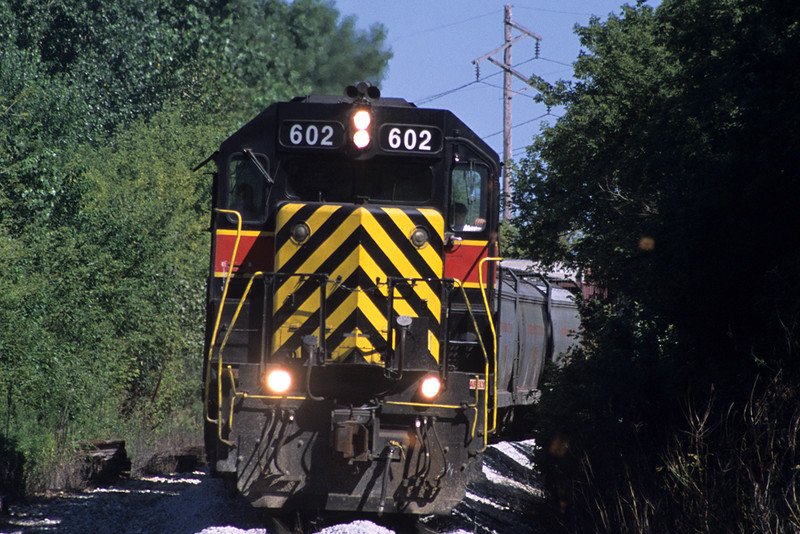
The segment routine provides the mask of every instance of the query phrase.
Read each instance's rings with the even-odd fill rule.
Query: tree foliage
[[[558,83],[543,93],[542,100],[566,107],[564,116],[535,140],[520,168],[515,189],[519,246],[532,256],[580,268],[611,297],[604,304],[590,301],[584,309],[584,345],[568,367],[551,372],[551,396],[544,395],[539,440],[546,444],[564,432],[572,437],[570,453],[554,459],[545,448],[540,461],[574,503],[571,529],[613,532],[757,531],[769,523],[777,533],[799,529],[795,451],[796,413],[780,404],[797,397],[800,296],[800,252],[791,244],[800,221],[800,159],[797,154],[800,74],[795,66],[800,58],[800,8],[794,4],[770,0],[695,1],[666,0],[655,10],[642,2],[577,29],[584,51],[574,64],[576,81]],[[753,406],[781,416],[769,436]],[[772,438],[788,443],[789,451],[766,451]],[[771,474],[766,478],[755,475],[761,468]],[[742,449],[730,454],[733,442]]]
[[[522,245],[534,256],[582,267],[613,293],[644,304],[668,324],[678,324],[697,347],[747,358],[756,347],[779,334],[773,329],[761,340],[767,322],[793,329],[798,317],[796,293],[798,251],[788,246],[800,215],[793,205],[800,191],[797,153],[791,149],[799,136],[793,124],[800,113],[794,94],[800,80],[795,65],[798,9],[783,2],[724,2],[664,2],[656,11],[647,6],[627,7],[601,24],[597,19],[578,31],[586,51],[575,62],[576,83],[558,83],[544,98],[568,107],[563,119],[536,139],[521,169],[515,189]],[[786,347],[768,358],[785,361],[791,351]]]
[[[211,179],[205,170],[193,171],[229,132],[272,101],[310,92],[336,91],[358,80],[379,81],[390,57],[382,26],[357,31],[354,18],[341,18],[331,3],[320,0],[196,0],[190,1],[0,0],[0,339],[0,447],[25,460],[28,485],[47,485],[53,464],[78,440],[116,437],[135,428],[152,439],[178,424],[196,427],[207,260]],[[19,459],[15,465],[0,465],[0,470],[19,484]]]
[[[82,142],[98,145],[135,122],[171,107],[193,106],[204,113],[226,118],[229,128],[257,113],[270,102],[314,91],[341,91],[343,87],[361,79],[379,80],[391,55],[383,43],[386,33],[378,24],[366,32],[356,30],[353,16],[340,20],[337,11],[319,0],[304,0],[288,3],[281,0],[255,1],[198,0],[194,2],[62,0],[58,2],[3,0],[0,4],[0,26],[9,30],[0,35],[0,141],[0,171],[16,183],[2,189],[12,213],[2,215],[5,219],[28,220],[52,215],[73,171],[70,156]]]

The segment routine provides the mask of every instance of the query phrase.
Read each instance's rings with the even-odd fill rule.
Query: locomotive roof
[[[345,95],[312,94],[302,97],[296,97],[291,100],[293,102],[330,104],[348,104],[353,103],[353,99]],[[383,107],[406,107],[417,108],[415,104],[409,102],[402,98],[394,97],[382,97],[370,100],[371,105]]]

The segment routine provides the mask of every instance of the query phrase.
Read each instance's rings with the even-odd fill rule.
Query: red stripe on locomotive
[[[481,259],[489,256],[489,241],[465,241],[455,241],[452,248],[446,252],[445,267],[445,277],[458,279],[465,284],[473,285],[477,287],[480,281],[479,278],[478,267]],[[483,264],[483,280],[485,284],[488,281],[487,272],[487,263]]]
[[[274,262],[273,250],[274,246],[274,237],[273,233],[253,232],[243,232],[240,239],[236,257],[234,261],[234,272],[237,274],[254,273],[259,271],[268,272],[273,270]],[[216,276],[221,276],[229,272],[229,266],[236,241],[236,232],[218,232],[215,237],[214,271]]]

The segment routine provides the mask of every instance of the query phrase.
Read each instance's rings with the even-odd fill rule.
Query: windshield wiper
[[[261,164],[258,159],[250,148],[244,148],[242,151],[248,156],[251,161],[256,167],[258,171],[262,174],[270,185],[274,185],[274,181],[268,173]]]

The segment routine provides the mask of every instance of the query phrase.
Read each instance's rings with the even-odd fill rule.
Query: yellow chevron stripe
[[[325,207],[315,210],[305,222],[309,227],[312,233],[317,229],[336,211],[341,207],[339,206],[325,206]],[[282,263],[288,262],[301,247],[301,245],[297,245],[293,240],[289,239],[282,246],[278,253],[278,258],[281,258]],[[290,204],[281,207],[279,214],[278,228],[283,227],[286,223],[297,211],[305,205],[302,204]]]
[[[371,256],[365,252],[360,258],[360,267],[374,280],[379,277],[385,282],[378,287],[382,295],[388,298],[388,287],[385,283],[386,277],[385,273],[380,269]],[[415,318],[419,316],[416,310],[404,299],[403,300],[398,293],[393,301],[393,310],[399,315],[406,315]],[[433,357],[438,361],[439,351],[439,340],[434,336],[429,334],[429,349]],[[436,304],[436,312],[434,316],[440,321],[440,301],[437,295],[435,304],[428,301],[429,308]],[[383,324],[381,331],[387,327],[392,328],[388,323],[383,315]],[[429,288],[426,284],[420,284],[414,289],[417,289],[422,286]]]
[[[362,207],[352,211],[346,218],[297,269],[298,274],[318,272],[322,264],[356,231],[362,226],[387,256],[391,258],[402,277],[421,278],[420,274],[369,210]],[[338,288],[350,292],[335,310],[330,310],[326,322],[326,337],[357,311],[381,335],[383,343],[387,341],[389,325],[384,310],[379,310],[362,288]],[[360,267],[369,278],[383,280],[378,289],[384,297],[388,296],[386,282],[387,275],[363,246],[358,246],[329,273],[330,278],[346,280]],[[310,297],[298,305],[292,314],[276,331],[274,350],[279,349],[288,339],[294,329],[319,312],[320,293],[317,287]],[[335,347],[331,347],[330,359],[337,360],[344,357],[357,348],[365,358],[373,363],[380,363],[380,355],[374,346],[380,340],[370,340],[356,328]],[[438,294],[427,283],[419,283],[413,289],[421,300],[425,302],[436,321],[441,322],[441,303]],[[403,234],[410,236],[416,225],[408,215],[398,208],[382,208]],[[300,278],[290,277],[276,291],[274,303],[276,310],[282,307],[286,301],[303,283]],[[314,234],[341,206],[321,206],[305,220]],[[432,246],[419,250],[419,254],[435,273],[441,275],[443,268],[442,258]],[[291,241],[281,244],[276,259],[277,272],[302,248]],[[278,214],[277,229],[281,228],[305,205],[293,203],[282,206]],[[442,236],[444,227],[444,218],[436,210],[420,210],[437,233]],[[420,315],[406,300],[397,295],[393,301],[395,313],[415,317]],[[428,331],[428,348],[434,358],[438,361],[439,343],[434,333]],[[327,283],[326,298],[330,298],[338,287],[335,283]],[[314,333],[321,338],[318,327]]]
[[[383,208],[383,211],[387,213],[405,235],[410,236],[416,226],[409,216],[399,208]],[[440,254],[432,246],[426,246],[418,250],[424,261],[437,273],[441,273],[443,263]],[[421,210],[437,232],[441,236],[443,232],[443,219],[439,213],[433,210]],[[433,217],[434,214],[439,217]]]
[[[341,245],[342,240],[357,230],[360,225],[356,212],[346,218],[336,231],[324,241],[321,245],[298,269],[298,273],[313,273],[317,272],[322,263]],[[338,206],[324,206],[314,213],[307,223],[311,229],[313,236],[314,228],[319,228],[320,224],[339,208]],[[282,246],[280,255],[276,258],[276,262],[280,262],[276,267],[277,272],[301,248],[289,239],[286,245]],[[276,292],[276,298],[279,302],[283,302],[288,294],[296,289],[299,279],[294,279],[294,281],[290,278],[283,283]]]
[[[371,215],[363,218],[363,225],[384,251],[393,261],[395,266],[402,276],[409,278],[421,278],[421,275],[407,259],[400,249],[390,240],[376,220]],[[440,311],[440,303],[438,295],[434,292],[428,284],[418,284],[415,289],[417,290],[423,300],[427,302],[429,308],[434,317],[439,317]],[[377,236],[383,237],[386,239],[378,240]],[[436,271],[441,273],[441,267]],[[438,263],[442,264],[440,258]]]
[[[358,289],[348,295],[344,302],[326,318],[326,327],[327,333],[337,329],[341,323],[347,319],[355,309],[359,309],[362,313],[382,335],[384,342],[388,337],[384,332],[387,326],[387,321],[383,312],[377,309],[369,298],[365,296],[361,290]],[[305,300],[297,306],[290,319],[283,324],[279,330],[285,333],[279,337],[288,339],[291,327],[297,327],[310,317],[318,313],[320,296],[318,288]],[[365,337],[358,337],[358,344],[341,344],[332,351],[331,358],[335,360],[344,357],[356,346],[366,355],[372,354],[373,363],[379,363],[380,357],[372,343]],[[330,274],[332,279],[342,278],[346,280],[358,266],[360,257],[368,257],[359,246]],[[334,283],[328,283],[326,289],[326,298],[330,298],[331,294],[338,289]],[[277,308],[281,308],[289,294],[282,300],[277,302]],[[281,339],[272,350],[277,350],[285,339]],[[321,340],[318,327],[314,333]],[[295,288],[299,287],[302,283],[296,283]],[[341,291],[348,291],[353,288],[348,288]]]
[[[355,290],[356,302],[352,304],[342,304],[330,317],[331,329],[333,330],[351,315],[354,310],[358,309],[362,314],[372,325],[374,329],[380,332],[384,342],[388,339],[387,329],[388,323],[384,311],[378,309],[370,298],[364,292],[361,287]],[[350,253],[331,275],[332,279],[338,279],[339,275],[344,280],[360,267],[364,269],[367,264],[373,267],[369,271],[365,270],[374,281],[378,277],[387,277],[377,266],[363,247],[359,246]],[[367,342],[365,337],[359,346],[365,356],[374,352],[374,363],[379,363],[380,355],[375,352],[374,343]],[[347,351],[340,353],[342,357],[346,355]],[[345,316],[338,319],[340,314]],[[364,351],[365,346],[370,350]]]
[[[349,294],[343,303],[329,316],[325,326],[329,325],[332,332],[357,309],[363,313],[370,321],[375,329],[380,333],[384,343],[387,337],[384,331],[386,327],[386,320],[384,314],[374,306],[370,299],[365,296],[360,290]],[[374,342],[365,336],[347,338],[330,353],[330,359],[337,360],[346,357],[353,348],[358,348],[369,363],[380,363],[381,354],[377,352]]]
[[[444,218],[441,213],[433,209],[420,209],[419,212],[423,215],[439,237],[443,240],[444,232]],[[441,256],[435,254],[436,260],[429,259],[426,255],[425,260],[439,277],[443,276],[443,262]],[[439,360],[439,352],[440,344],[433,332],[429,331],[429,350],[438,363]],[[434,318],[435,316],[441,324],[441,302],[437,295],[436,303],[437,309],[434,313]]]
[[[360,266],[368,275],[373,280],[380,278],[382,283],[378,286],[379,290],[383,296],[388,297],[388,285],[386,285],[387,275],[380,269],[371,256],[365,253],[361,258]],[[413,317],[418,317],[417,313],[405,299],[397,298],[394,304],[395,310],[402,315],[407,315]]]
[[[381,355],[375,348],[367,337],[362,337],[357,327],[353,333],[353,337],[345,337],[335,350],[332,359],[334,361],[343,359],[355,349],[358,349],[361,356],[369,363],[377,364],[381,364]]]
[[[319,309],[318,305],[320,296],[320,292],[317,288],[308,299],[301,303],[288,320],[277,330],[273,340],[273,344],[272,351],[275,352],[289,339],[295,329],[300,327],[306,320],[315,315],[318,315]],[[320,339],[321,339],[318,325],[312,333]],[[294,358],[300,355],[295,353]]]

